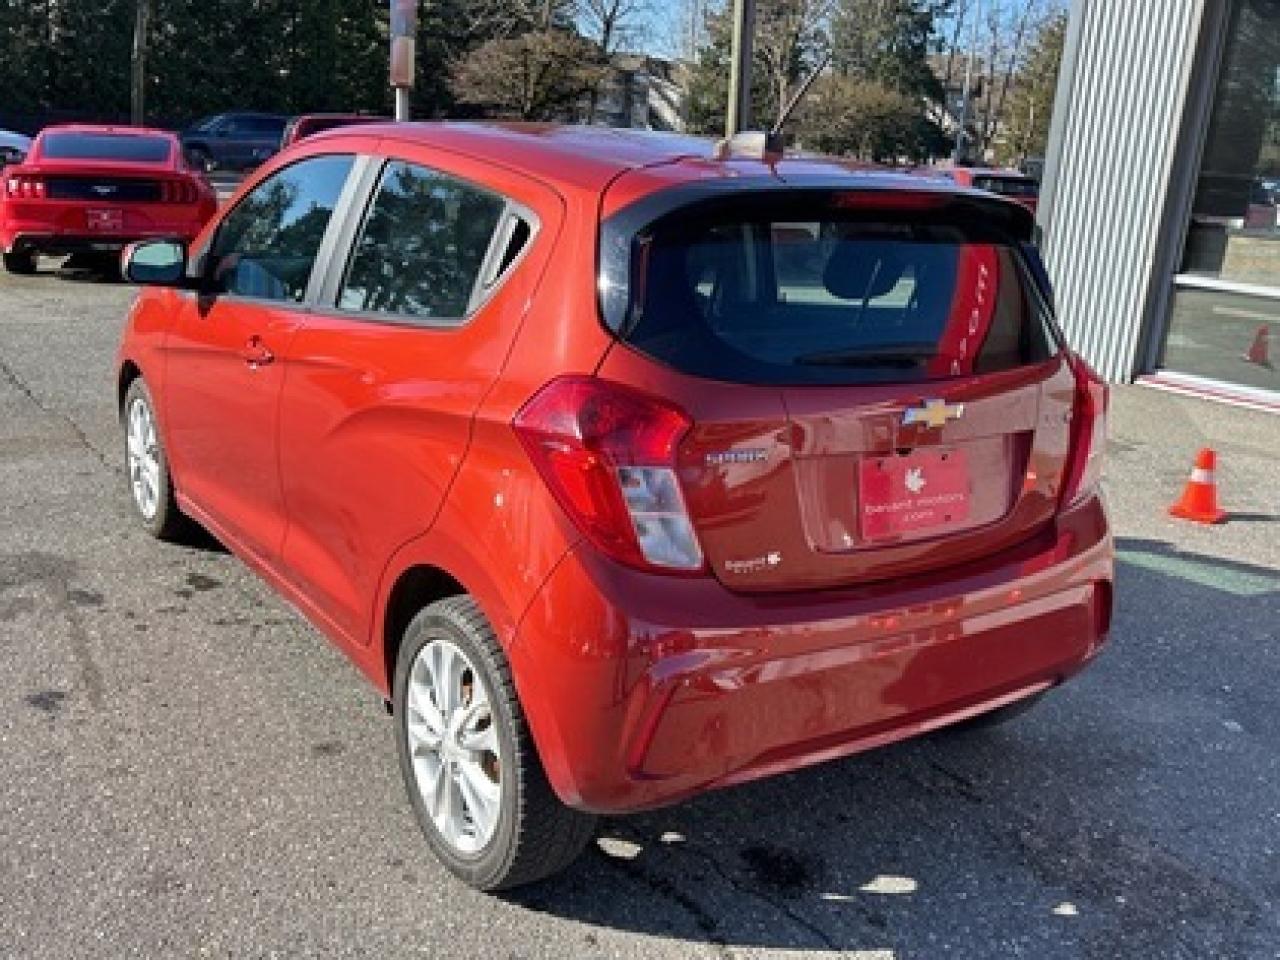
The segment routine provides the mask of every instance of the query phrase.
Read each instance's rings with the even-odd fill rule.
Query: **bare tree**
[[[639,44],[649,28],[647,19],[653,8],[650,0],[577,0],[578,25],[584,37],[596,45],[598,58],[603,69],[599,81],[593,87],[589,95],[587,123],[595,121],[602,89],[609,76],[608,66],[613,56],[627,47]]]
[[[609,56],[625,48],[637,45],[645,40],[648,29],[648,18],[654,9],[652,0],[578,0],[578,21],[582,34],[597,45],[603,54]]]
[[[484,108],[494,115],[526,120],[544,120],[561,119],[574,113],[576,105],[600,83],[603,75],[594,45],[570,31],[550,29],[506,37],[498,37],[482,45],[454,66],[449,85],[459,101]]]
[[[774,0],[758,6],[754,52],[757,65],[763,67],[767,107],[778,119],[791,97],[792,90],[807,77],[809,71],[826,62],[829,55],[831,42],[830,23],[836,0]]]
[[[1047,21],[1060,14],[1063,6],[1061,0],[991,0],[984,27],[983,56],[984,79],[983,102],[977,140],[980,155],[987,156],[1009,125],[1010,94],[1016,77],[1026,64],[1029,41],[1039,34]]]
[[[667,9],[673,8],[674,16],[665,25],[667,47],[674,58],[690,63],[695,61],[709,40],[708,25],[708,16],[720,8],[722,0],[678,0]]]

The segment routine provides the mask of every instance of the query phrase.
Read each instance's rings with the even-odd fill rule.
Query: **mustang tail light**
[[[5,187],[7,196],[14,199],[30,200],[35,199],[44,199],[46,192],[45,181],[36,175],[10,175],[6,181]]]
[[[551,381],[526,404],[513,421],[516,432],[554,496],[583,534],[598,548],[618,561],[647,571],[692,573],[704,570],[704,560],[679,484],[676,461],[678,445],[692,424],[686,415],[672,404],[632,389],[590,377],[568,376]]]
[[[1063,503],[1068,506],[1078,503],[1094,493],[1098,488],[1101,478],[1105,453],[1109,396],[1109,386],[1079,357],[1073,354],[1068,358],[1076,379],[1076,394],[1070,451],[1063,490]]]
[[[195,184],[188,181],[161,181],[161,202],[179,204],[193,204],[199,201],[199,191]]]

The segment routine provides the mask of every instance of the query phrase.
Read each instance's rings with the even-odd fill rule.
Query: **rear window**
[[[50,159],[78,159],[161,163],[169,159],[172,144],[167,138],[121,134],[52,133],[44,137],[41,148],[43,157]]]
[[[978,189],[1011,197],[1035,197],[1038,193],[1038,185],[1034,179],[1003,176],[978,176],[973,179],[973,186]]]
[[[667,216],[635,237],[628,306],[617,328],[622,338],[638,350],[682,372],[724,381],[780,385],[915,382],[1013,369],[1047,361],[1058,349],[1047,308],[1028,272],[1016,240],[1001,238],[976,219],[921,209],[889,214],[824,203],[809,216],[796,216],[798,203],[726,204]]]

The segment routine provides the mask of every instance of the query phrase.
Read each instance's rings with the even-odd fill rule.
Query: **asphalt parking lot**
[[[34,278],[0,277],[0,957],[22,958],[400,956],[507,958],[701,957],[1028,958],[1280,958],[1280,419],[1131,387],[1117,391],[1107,481],[1121,556],[1113,643],[1092,669],[1013,725],[986,733],[942,734],[602,826],[599,843],[564,877],[500,899],[458,885],[426,853],[398,781],[392,728],[376,695],[323,639],[214,542],[178,548],[153,542],[131,524],[113,405],[112,362],[130,288],[79,273],[46,271]],[[1200,529],[1164,517],[1202,442],[1216,446],[1225,504],[1236,516],[1225,528]]]

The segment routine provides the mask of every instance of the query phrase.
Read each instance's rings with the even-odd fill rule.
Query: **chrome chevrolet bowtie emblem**
[[[99,195],[109,195],[117,192],[118,187],[111,185],[94,185],[92,188],[93,192]]]
[[[949,420],[959,420],[964,414],[964,404],[947,404],[944,400],[935,399],[925,400],[922,406],[907,409],[904,413],[902,422],[905,426],[918,425],[924,425],[934,429],[944,426]]]

